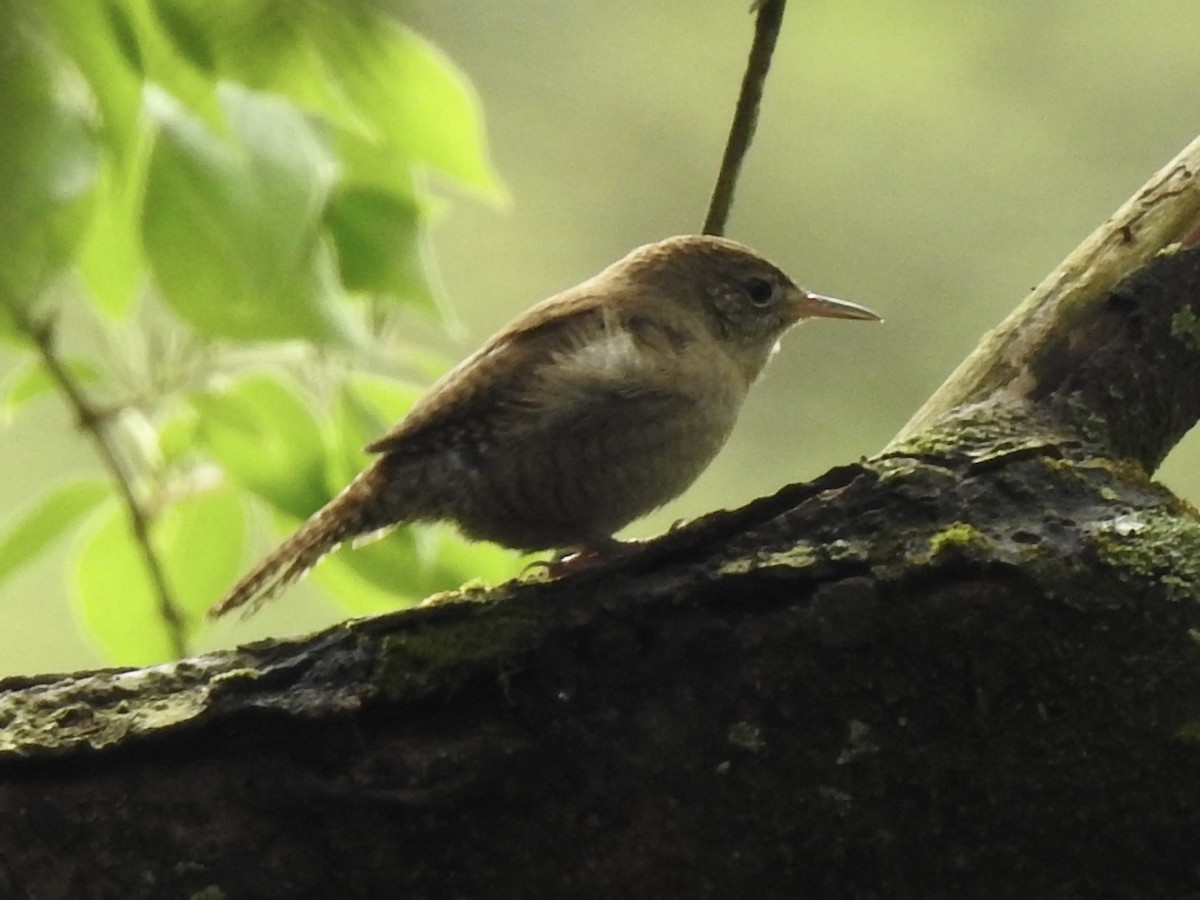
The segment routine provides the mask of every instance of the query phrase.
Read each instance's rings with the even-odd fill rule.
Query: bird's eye
[[[770,281],[757,277],[750,277],[745,280],[743,286],[747,296],[752,304],[759,307],[767,306],[772,300],[774,293],[774,286]]]

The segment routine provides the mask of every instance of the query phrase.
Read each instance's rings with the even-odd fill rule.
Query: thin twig
[[[59,388],[75,415],[80,427],[92,441],[102,462],[116,485],[127,512],[130,528],[141,555],[155,594],[159,613],[165,626],[172,651],[178,659],[187,654],[185,622],[166,579],[162,564],[152,544],[149,517],[135,494],[131,477],[126,471],[106,431],[109,415],[94,405],[57,353],[52,320],[37,322],[18,305],[4,298],[4,305],[15,326],[30,339],[48,373]]]
[[[754,135],[764,86],[787,0],[762,0],[757,5],[758,12],[754,36],[717,181],[714,187],[703,229],[705,235],[723,235],[728,218],[741,166]]]

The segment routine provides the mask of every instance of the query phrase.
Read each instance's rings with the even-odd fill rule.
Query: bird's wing
[[[678,335],[664,333],[644,318],[624,318],[596,294],[578,290],[538,303],[437,382],[400,423],[367,447],[369,452],[402,454],[430,452],[442,443],[470,444],[517,438],[526,430],[552,428],[570,422],[586,425],[591,410],[620,408],[638,400],[640,409],[691,402],[670,371],[656,345],[679,343]]]

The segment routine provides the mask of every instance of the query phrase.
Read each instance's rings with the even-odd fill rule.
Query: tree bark
[[[1155,467],[1200,414],[1199,140],[1153,179],[996,329],[881,454],[733,511],[711,515],[611,563],[554,580],[464,591],[416,610],[344,623],[304,640],[268,642],[148,669],[7,680],[0,689],[0,896],[18,898],[879,897],[1200,897],[1200,523],[1195,510],[1150,479]]]

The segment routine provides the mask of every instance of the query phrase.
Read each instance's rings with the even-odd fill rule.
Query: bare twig
[[[165,626],[172,651],[179,658],[187,654],[185,623],[165,576],[162,564],[152,544],[149,517],[135,494],[131,477],[121,462],[118,453],[106,431],[111,415],[93,404],[58,354],[55,345],[53,320],[36,321],[18,304],[0,296],[6,311],[17,328],[29,338],[47,371],[72,409],[81,428],[91,440],[104,466],[109,472],[117,488],[127,512],[130,528],[141,555],[155,594],[159,613]]]
[[[725,230],[741,166],[754,135],[764,86],[786,5],[786,0],[762,0],[757,6],[755,33],[719,173],[711,198],[703,229],[704,234],[721,235]]]

